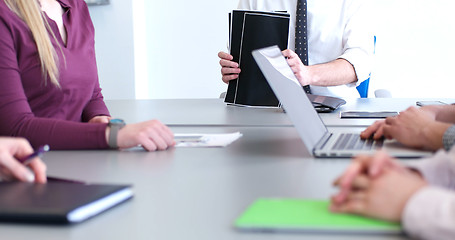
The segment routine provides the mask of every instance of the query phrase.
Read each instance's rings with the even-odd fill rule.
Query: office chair
[[[385,89],[376,89],[374,93],[376,98],[392,98],[392,96],[391,92]]]
[[[368,98],[368,93],[370,77],[364,81],[358,86],[356,88],[359,93],[361,98]]]
[[[361,98],[368,98],[368,96],[369,82],[371,77],[371,73],[370,72],[370,77],[364,81],[358,86],[356,88],[359,93]],[[374,36],[374,53],[375,55],[376,38],[376,36]]]

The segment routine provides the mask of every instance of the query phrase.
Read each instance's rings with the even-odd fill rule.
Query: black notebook
[[[276,45],[282,50],[286,49],[288,45],[290,15],[282,12],[270,12],[254,11],[234,10],[230,15],[230,53],[233,57],[233,61],[238,63],[242,71],[239,75],[238,79],[230,81],[225,99],[225,103],[245,106],[278,107],[279,102],[252,56],[252,51],[261,48]]]
[[[49,223],[76,223],[81,222],[102,212],[131,198],[133,194],[131,186],[125,185],[106,185],[86,184],[63,182],[49,182],[46,184],[39,184],[15,182],[10,183],[4,182],[0,182],[0,221],[5,222]]]

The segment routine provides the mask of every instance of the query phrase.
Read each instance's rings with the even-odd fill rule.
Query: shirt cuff
[[[403,211],[402,218],[402,226],[407,234],[414,238],[433,239],[452,239],[455,234],[455,213],[455,195],[453,192],[438,187],[428,186],[420,190],[409,199]]]
[[[455,125],[451,125],[446,131],[443,136],[443,144],[446,151],[450,151],[450,150],[453,146],[455,143]]]
[[[357,78],[356,86],[360,85],[362,82],[370,78],[371,68],[371,62],[370,58],[367,53],[363,50],[359,49],[347,49],[342,55],[337,58],[342,59],[343,59],[349,62],[353,67],[356,74]]]

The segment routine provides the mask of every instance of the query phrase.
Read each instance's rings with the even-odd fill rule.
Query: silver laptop
[[[337,157],[335,158],[351,157],[361,153],[370,153],[380,148],[384,149],[391,155],[395,157],[406,158],[413,158],[431,155],[431,152],[410,149],[405,147],[394,140],[376,141],[368,140],[362,140],[359,135],[361,128],[355,128],[341,131],[329,132],[308,98],[280,50],[277,46],[274,46],[253,51],[253,55],[262,72],[293,123],[309,152],[316,157]]]

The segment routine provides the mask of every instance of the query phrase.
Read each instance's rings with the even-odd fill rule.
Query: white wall
[[[221,82],[220,68],[218,62],[217,54],[221,49],[226,51],[228,39],[228,12],[236,7],[238,0],[176,0],[172,1],[142,0],[134,0],[134,12],[136,26],[135,33],[139,44],[136,58],[141,66],[136,69],[137,75],[137,98],[211,98],[218,97],[220,93],[226,90],[227,86]],[[145,25],[141,21],[145,20]]]
[[[131,0],[110,0],[110,5],[94,6],[89,7],[91,15],[95,28],[95,34],[97,60],[100,82],[105,99],[135,99],[135,93],[134,42],[133,29],[133,13]]]
[[[106,98],[137,98],[141,99],[158,98],[209,98],[218,97],[221,92],[226,90],[226,85],[221,82],[217,54],[219,50],[225,49],[228,38],[227,13],[237,6],[237,0],[176,0],[172,1],[152,0],[112,0],[110,5],[90,8],[96,29],[97,51],[101,82]],[[453,70],[455,51],[455,0],[371,0],[376,4],[372,16],[377,20],[376,33],[377,37],[376,62],[370,85],[370,97],[375,89],[389,89],[394,97],[453,97],[454,81]]]
[[[454,69],[455,61],[453,57],[455,53],[455,0],[435,0],[431,1],[417,0],[375,0],[376,4],[375,11],[377,23],[377,33],[376,64],[372,74],[370,91],[382,88],[390,90],[393,97],[454,97],[455,81]]]

